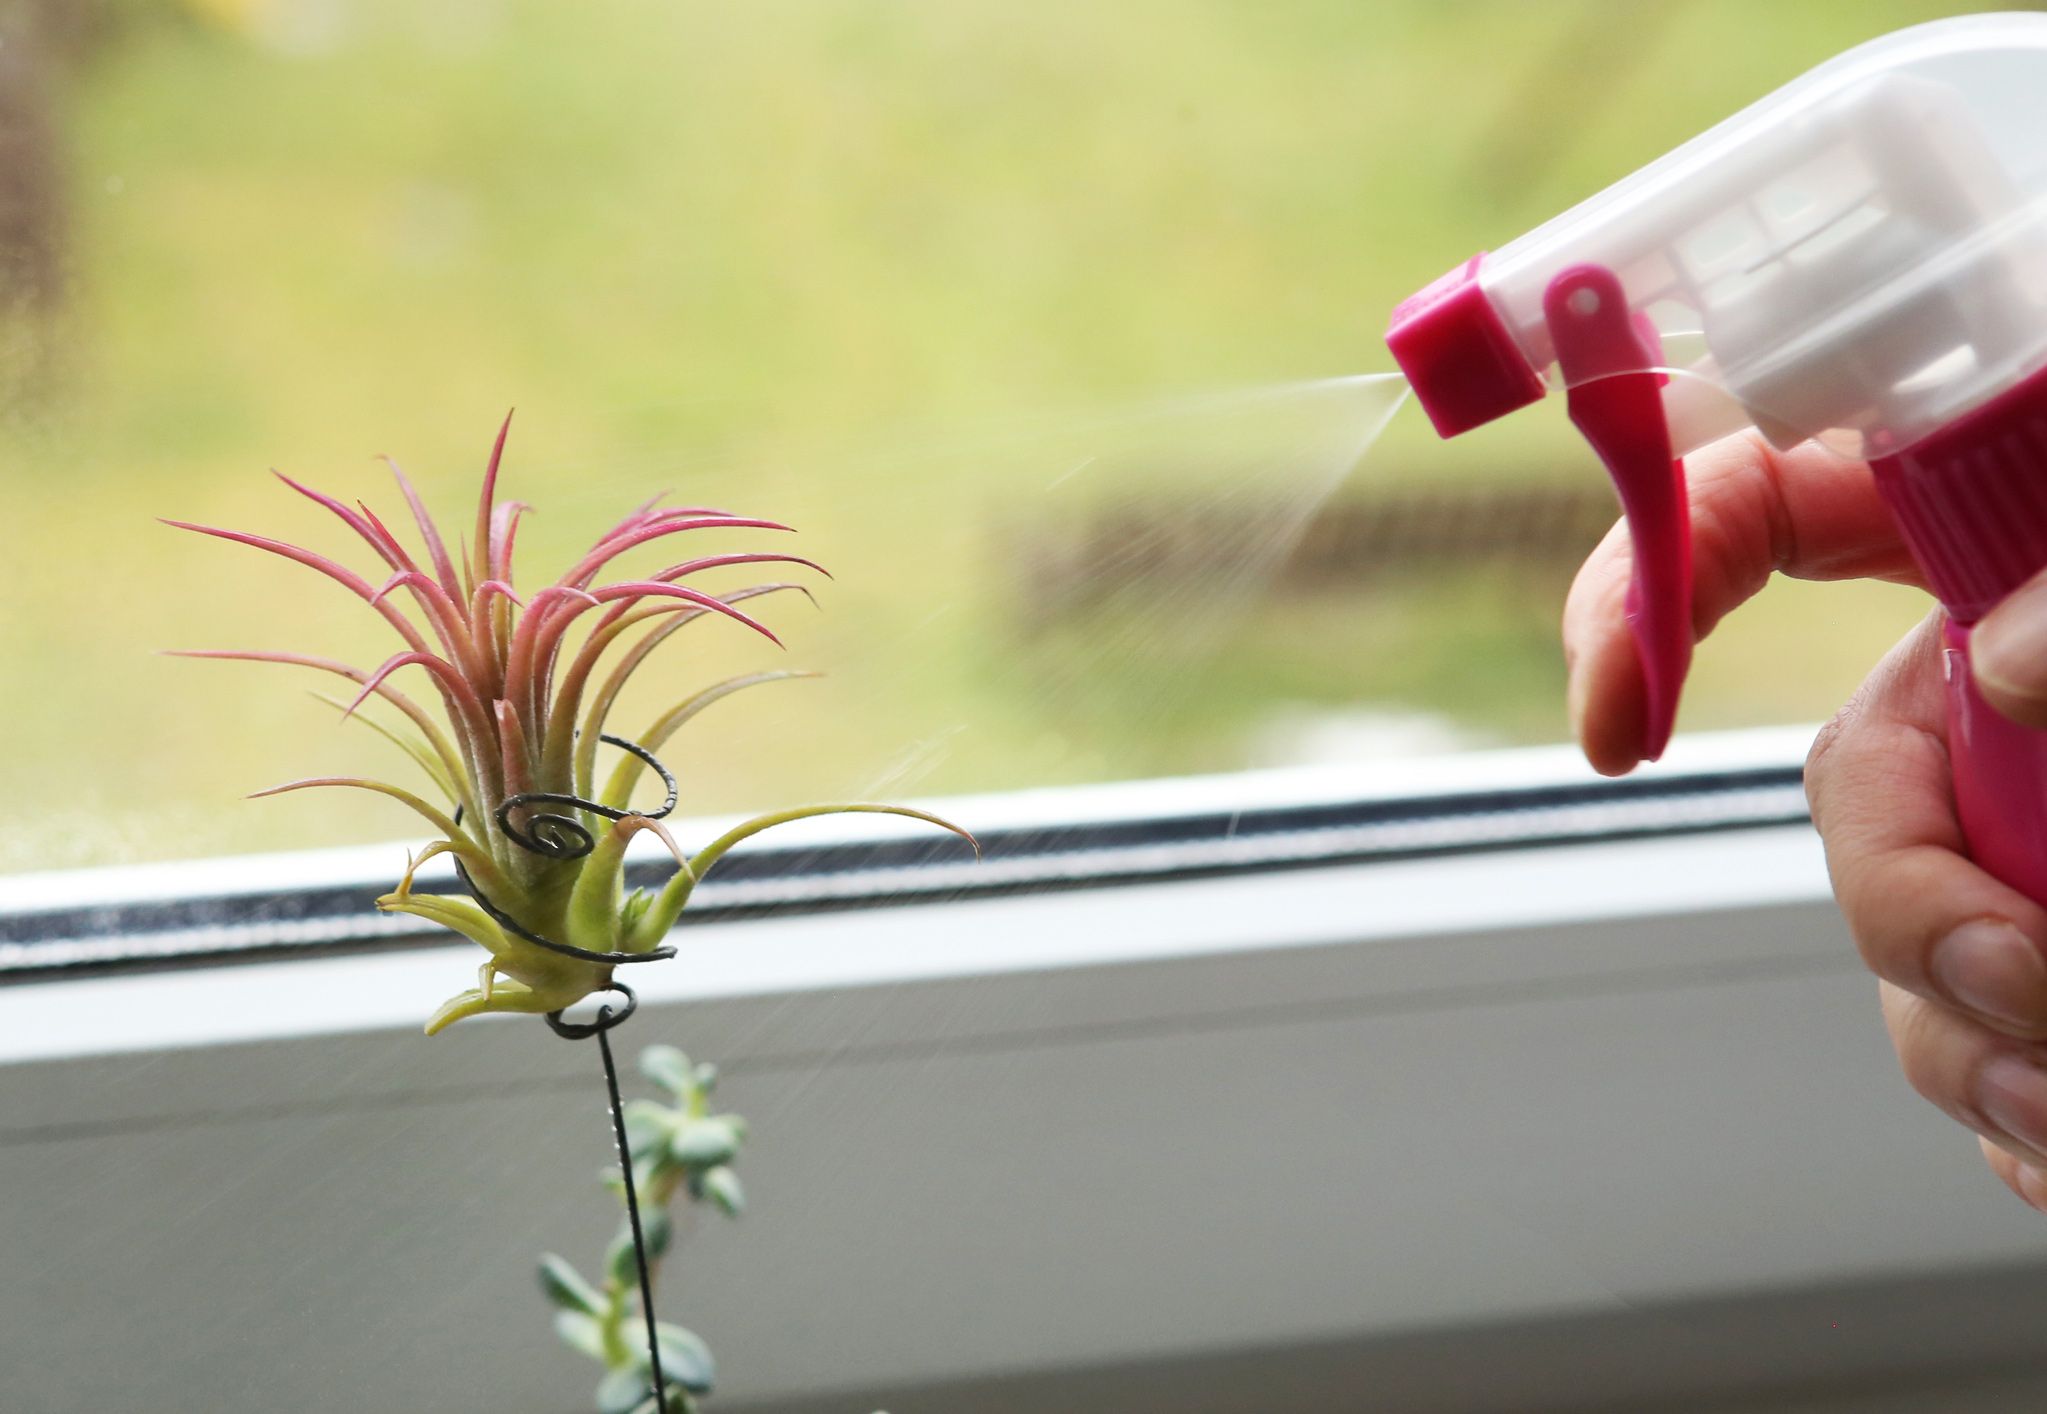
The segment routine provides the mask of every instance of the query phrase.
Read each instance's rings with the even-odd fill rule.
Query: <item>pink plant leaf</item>
[[[610,584],[593,591],[591,597],[597,603],[607,603],[619,600],[633,602],[643,598],[673,597],[695,605],[715,614],[720,614],[755,631],[780,647],[785,646],[779,636],[764,624],[715,595],[689,587],[657,580],[641,580]]]
[[[677,563],[644,578],[654,581],[671,583],[693,574],[734,565],[766,563],[783,563],[796,565],[813,570],[830,580],[833,576],[821,564],[800,556],[769,552],[746,552],[703,557]],[[613,616],[621,611],[613,609]]]
[[[400,588],[417,586],[423,581],[438,587],[437,583],[419,570],[400,570],[391,575],[382,586],[378,588],[372,600],[372,604],[381,603],[386,597]]]
[[[751,528],[789,532],[793,528],[779,522],[734,516],[683,516],[672,518],[665,514],[649,519],[633,529],[599,543],[559,581],[564,584],[587,586],[606,563],[636,546],[668,535],[696,529]]]
[[[267,537],[200,524],[166,519],[164,524],[265,550],[313,569],[349,589],[377,609],[416,651],[428,651],[427,641],[414,625],[392,604],[377,601],[375,588],[366,579],[329,558],[298,546]]]
[[[413,484],[395,460],[385,456],[380,458],[387,465],[407,502],[438,577],[451,598],[463,597],[463,590],[452,561],[437,527]]]
[[[646,619],[672,615],[670,621],[650,631],[617,662],[591,699],[576,746],[575,791],[587,796],[594,787],[594,757],[611,709],[631,676],[659,644],[690,622],[707,616],[707,611],[689,604],[666,603],[637,609],[611,628],[613,636]],[[719,596],[730,604],[787,590],[799,592],[815,604],[815,598],[807,587],[790,581],[753,586]]]
[[[635,602],[644,598],[675,598],[724,616],[757,632],[779,647],[787,646],[769,627],[719,597],[688,587],[654,581],[630,581],[601,587],[589,596],[600,603],[621,600]],[[534,637],[529,670],[550,671],[562,637],[571,621],[588,607],[579,605],[551,615]],[[536,713],[545,695],[536,695],[534,699]],[[576,710],[572,702],[567,710]]]
[[[338,660],[287,652],[256,650],[164,650],[164,656],[200,659],[256,662],[306,667],[346,678],[360,685],[370,682],[370,673]],[[415,701],[387,682],[378,682],[374,688],[376,694],[397,708],[419,729],[454,780],[466,787],[468,773],[461,757],[429,713]]]
[[[508,410],[498,432],[489,457],[478,501],[470,583],[481,582],[496,573],[493,528],[493,507],[501,462],[514,410]]]
[[[458,660],[466,674],[479,678],[484,672],[484,665],[478,654],[469,624],[459,605],[450,600],[438,582],[416,567],[395,572],[377,592],[378,601],[401,587],[410,588],[430,618],[443,646],[451,657]]]
[[[364,520],[371,526],[378,536],[388,559],[399,568],[410,570],[419,570],[420,566],[385,523],[364,503],[358,500],[357,505]]]
[[[525,608],[526,602],[515,590],[510,583],[500,579],[488,579],[477,585],[473,597],[473,611],[479,611],[492,596],[498,596],[521,608]]]
[[[408,568],[401,553],[371,516],[348,507],[337,499],[308,486],[273,468],[271,473],[289,488],[328,510],[362,538],[394,569]]]
[[[638,505],[615,525],[598,538],[598,543],[611,539],[636,527],[644,518],[653,513],[655,507],[668,492],[664,491],[649,498]]]
[[[490,529],[493,551],[489,574],[511,583],[514,545],[521,516],[533,508],[525,502],[512,501],[496,507]]]
[[[394,655],[373,672],[344,715],[351,714],[394,672],[403,667],[415,664],[429,670],[441,688],[444,698],[471,718],[471,725],[476,741],[487,741],[490,737],[489,723],[482,704],[469,680],[451,664],[429,652],[413,651]]]
[[[499,698],[491,705],[497,723],[506,796],[510,797],[536,789],[527,737],[514,703]]]

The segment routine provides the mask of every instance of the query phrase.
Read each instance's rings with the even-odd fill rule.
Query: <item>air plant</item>
[[[757,551],[702,554],[638,578],[599,582],[613,562],[638,547],[680,535],[717,530],[789,531],[790,526],[707,507],[643,504],[609,529],[553,583],[522,595],[514,577],[514,547],[524,503],[495,500],[509,416],[492,446],[470,535],[453,552],[409,479],[390,463],[421,543],[417,554],[366,504],[350,505],[278,473],[285,485],[335,515],[383,563],[376,581],[306,548],[254,534],[179,521],[167,524],[271,552],[316,571],[364,600],[400,637],[404,647],[371,671],[325,657],[287,651],[207,650],[180,655],[300,665],[356,683],[353,700],[328,699],[349,719],[374,697],[397,711],[406,723],[370,723],[414,761],[439,802],[399,785],[361,777],[317,776],[256,792],[260,798],[320,786],[376,791],[412,809],[438,832],[377,907],[426,919],[468,937],[487,950],[475,987],[448,999],[426,1022],[427,1034],[485,1012],[554,1013],[611,984],[612,966],[656,954],[704,875],[735,845],[781,823],[833,813],[884,813],[917,818],[973,840],[950,821],[908,807],[857,802],[813,805],[760,816],[734,827],[688,856],[660,822],[674,803],[674,782],[653,758],[677,730],[710,705],[752,686],[814,675],[790,670],[754,672],[699,689],[657,717],[635,739],[607,736],[607,721],[626,683],[676,631],[701,619],[727,619],[781,646],[780,638],[741,604],[803,586],[777,581],[715,594],[686,582],[706,572],[737,565],[784,564],[822,573],[820,565],[791,554]],[[676,869],[658,889],[626,891],[623,876],[628,843],[642,831],[656,836],[675,858]],[[420,864],[448,854],[475,897],[421,894],[413,889]],[[661,771],[670,796],[659,809],[635,810],[631,796],[649,768]],[[391,681],[407,668],[425,676],[438,699],[442,719]],[[603,741],[622,748],[620,757],[600,782],[598,754]]]

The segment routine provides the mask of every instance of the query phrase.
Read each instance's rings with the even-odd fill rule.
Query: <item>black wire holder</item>
[[[596,1019],[590,1023],[568,1023],[560,1010],[546,1015],[546,1021],[556,1034],[567,1039],[597,1037],[609,1102],[632,1241],[657,1414],[669,1414],[670,1409],[654,1311],[651,1275],[617,1073],[608,1033],[633,1014],[637,1006],[636,994],[622,983],[612,981],[608,989],[625,997],[625,1006],[615,1014],[609,1005],[600,1005]]]
[[[677,780],[652,753],[633,741],[603,733],[598,739],[633,755],[659,774],[667,792],[663,805],[654,811],[638,811],[613,807],[568,793],[528,792],[507,797],[494,812],[499,827],[512,842],[533,853],[556,859],[573,859],[589,854],[595,845],[589,829],[572,816],[549,812],[531,814],[524,832],[510,819],[514,810],[539,804],[567,806],[616,821],[637,815],[654,821],[664,818],[675,809],[678,799]]]
[[[544,1016],[554,1034],[570,1041],[595,1037],[598,1041],[618,1154],[635,1260],[657,1414],[669,1414],[670,1409],[654,1311],[651,1276],[621,1095],[608,1033],[635,1013],[639,1002],[634,991],[623,983],[609,978],[604,989],[624,998],[619,1010],[601,1003],[594,1022],[568,1022],[562,1008]],[[523,830],[511,819],[514,811],[540,805],[565,806],[616,821],[637,815],[657,821],[672,812],[679,800],[676,778],[651,752],[634,742],[604,733],[599,740],[631,753],[659,774],[667,793],[659,809],[644,812],[617,808],[569,793],[527,792],[510,796],[493,811],[496,825],[511,842],[529,852],[555,861],[586,857],[594,848],[594,836],[579,819],[555,810],[530,814]],[[458,878],[482,910],[503,928],[530,943],[558,954],[606,966],[657,961],[675,956],[675,947],[666,945],[644,952],[596,951],[553,940],[532,931],[495,905],[475,882],[457,854],[454,862]],[[458,826],[463,815],[459,806],[453,819]]]
[[[556,812],[543,812],[530,815],[526,831],[512,823],[512,811],[537,804],[568,806],[616,821],[637,815],[655,821],[666,817],[678,804],[676,777],[651,753],[637,743],[605,733],[599,741],[622,748],[653,769],[663,782],[667,796],[659,809],[644,812],[617,808],[568,793],[526,792],[508,797],[493,813],[498,826],[510,841],[531,853],[557,861],[583,857],[594,849],[594,836],[577,818]],[[607,966],[665,960],[675,955],[675,947],[666,945],[644,952],[596,951],[553,940],[536,933],[496,906],[475,882],[457,854],[454,865],[460,881],[484,912],[503,928],[530,943],[564,956]],[[459,805],[453,819],[459,826],[463,813]],[[618,1019],[630,1014],[631,1005]]]

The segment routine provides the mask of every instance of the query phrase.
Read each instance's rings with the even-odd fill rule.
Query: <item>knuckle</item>
[[[1852,700],[1839,710],[1818,731],[1807,753],[1804,768],[1808,795],[1812,793],[1818,780],[1822,779],[1845,734],[1851,730],[1858,707],[1857,700]]]
[[[1913,998],[1892,1009],[1890,1021],[1893,1043],[1904,1079],[1914,1092],[1924,1099],[1951,1114],[1961,1113],[1966,1078],[1955,1072],[1953,1051],[1939,1043],[1934,1024],[1939,1015],[1931,1005]]]

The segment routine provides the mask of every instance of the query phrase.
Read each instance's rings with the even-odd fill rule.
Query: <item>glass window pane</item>
[[[255,551],[166,529],[163,516],[267,533],[342,554],[347,529],[267,475],[273,466],[412,532],[379,453],[398,458],[456,538],[498,420],[516,403],[503,490],[536,508],[519,535],[520,588],[540,585],[648,495],[786,521],[834,578],[763,607],[789,649],[710,623],[675,641],[621,706],[623,731],[716,677],[788,664],[829,674],[716,708],[669,749],[692,813],[852,794],[935,793],[1424,751],[1565,735],[1554,619],[1572,568],[1612,513],[1603,478],[1553,405],[1444,446],[1409,406],[1365,453],[1390,400],[1379,333],[1391,304],[1479,246],[1499,244],[1840,47],[1953,6],[1382,4],[645,4],[616,0],[46,0],[7,7],[0,51],[0,446],[6,467],[0,869],[36,869],[390,838],[413,829],[396,805],[334,792],[245,804],[243,794],[294,777],[403,770],[386,745],[306,694],[333,685],[291,668],[152,657],[169,648],[291,649],[373,667],[399,645],[346,590]],[[1822,717],[1920,608],[1916,595],[1882,586],[1793,587],[1738,615],[1700,655],[1684,725],[1704,727]],[[719,531],[706,552],[762,547],[762,537]]]

